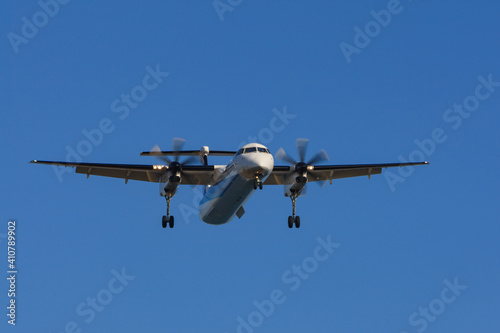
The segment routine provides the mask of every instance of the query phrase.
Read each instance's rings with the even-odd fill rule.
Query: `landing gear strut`
[[[296,202],[297,196],[295,195],[291,195],[290,197],[292,201],[293,211],[292,216],[289,216],[288,219],[288,227],[291,228],[292,228],[295,223],[295,225],[296,228],[300,228],[300,217],[295,215],[296,207]]]
[[[167,223],[171,229],[174,225],[174,217],[172,216],[170,216],[170,204],[171,196],[166,195],[165,197],[167,202],[167,215],[162,217],[162,227],[166,229]]]
[[[254,182],[254,189],[255,191],[258,187],[261,191],[263,187],[263,184],[261,180],[260,181],[259,177],[256,177],[255,181]]]

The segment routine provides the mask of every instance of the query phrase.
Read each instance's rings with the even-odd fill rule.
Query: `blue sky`
[[[7,221],[17,220],[17,327],[7,324],[7,279],[1,279],[1,332],[92,332],[115,331],[231,332],[315,331],[320,332],[498,332],[500,300],[499,152],[500,90],[499,47],[500,5],[495,1],[358,1],[350,3],[292,1],[162,1],[50,2],[2,2],[0,86],[2,173],[0,248],[3,276],[7,276]],[[186,138],[186,149],[210,148],[232,150],[255,137],[275,152],[282,146],[295,157],[295,138],[310,138],[308,155],[325,148],[332,164],[395,162],[423,157],[431,162],[430,166],[396,170],[378,176],[338,180],[322,189],[310,183],[308,194],[297,201],[302,228],[289,230],[286,222],[292,206],[281,187],[266,187],[249,199],[243,219],[221,226],[206,225],[193,213],[199,189],[183,187],[171,202],[176,228],[163,230],[160,222],[166,206],[156,184],[85,176],[70,172],[57,174],[52,167],[27,163],[32,159],[61,160],[81,158],[84,162],[157,163],[138,154],[158,144],[168,150],[174,137]],[[211,158],[212,163],[226,164],[225,158]]]

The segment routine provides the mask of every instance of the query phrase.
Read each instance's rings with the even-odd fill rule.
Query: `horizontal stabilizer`
[[[140,156],[200,156],[201,154],[200,150],[182,150],[180,151],[153,151],[141,152]],[[213,156],[233,156],[237,153],[234,151],[210,150],[208,155]]]

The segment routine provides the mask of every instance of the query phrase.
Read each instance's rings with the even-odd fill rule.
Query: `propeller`
[[[275,155],[276,159],[280,160],[289,164],[294,167],[292,168],[291,173],[295,172],[302,176],[307,177],[309,173],[308,166],[316,164],[325,161],[330,160],[325,150],[320,150],[311,158],[306,162],[305,160],[309,139],[299,138],[296,141],[296,145],[298,153],[300,159],[301,160],[297,161],[293,158],[282,148],[277,151]],[[326,183],[326,181],[322,181],[319,185],[324,186]]]
[[[189,156],[181,162],[179,158],[182,154],[182,149],[186,140],[181,138],[173,138],[172,145],[174,153],[174,160],[171,159],[166,156],[152,154],[157,158],[169,166],[169,171],[174,175],[179,173],[184,177],[188,177],[188,175],[182,172],[182,168],[186,165],[193,163],[197,160],[197,156]],[[160,145],[156,145],[149,151],[153,153],[158,153],[162,151],[159,146]]]
[[[167,164],[171,165],[174,163],[180,164],[182,166],[187,164],[191,164],[193,162],[197,160],[196,156],[190,156],[183,161],[184,162],[179,162],[179,158],[182,154],[182,149],[186,140],[181,138],[174,138],[172,144],[173,149],[174,153],[174,159],[173,161],[167,157],[166,156],[162,156],[156,155],[157,158],[161,160]],[[151,150],[151,152],[156,152],[160,153],[162,151],[159,146],[160,145],[155,145]]]

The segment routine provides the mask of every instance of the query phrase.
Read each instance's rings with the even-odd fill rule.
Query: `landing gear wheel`
[[[293,227],[294,221],[293,217],[291,216],[289,216],[288,219],[288,227],[291,228]]]
[[[295,224],[296,228],[300,228],[300,216],[296,216],[295,219]]]
[[[261,191],[263,187],[263,185],[261,181],[257,181],[257,179],[254,183],[253,188],[254,186],[254,190],[256,190],[258,187]]]
[[[167,222],[167,217],[164,215],[162,218],[162,227],[165,228],[166,228]]]
[[[174,217],[172,216],[170,216],[169,221],[169,227],[172,228],[174,227]]]

